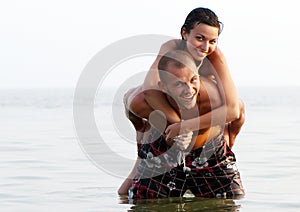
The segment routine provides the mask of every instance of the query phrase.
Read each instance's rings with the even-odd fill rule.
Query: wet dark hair
[[[210,26],[217,27],[219,30],[218,35],[220,34],[223,28],[223,23],[218,20],[218,16],[211,10],[207,8],[199,7],[194,9],[188,14],[188,15],[182,27],[181,28],[181,36],[182,34],[183,28],[188,34],[194,28],[196,24],[204,23]],[[182,38],[183,40],[183,35]]]

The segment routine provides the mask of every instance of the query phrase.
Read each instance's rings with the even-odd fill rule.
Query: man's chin
[[[182,109],[186,110],[190,110],[190,109],[194,108],[195,104],[193,103],[189,104],[183,104],[181,105]]]

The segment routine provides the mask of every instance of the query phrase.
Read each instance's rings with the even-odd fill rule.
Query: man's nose
[[[185,93],[192,93],[193,91],[193,87],[191,83],[186,83],[185,86]]]

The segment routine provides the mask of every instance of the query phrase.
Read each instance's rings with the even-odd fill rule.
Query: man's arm
[[[140,159],[139,156],[136,160],[135,164],[131,172],[127,178],[125,179],[121,185],[118,190],[118,194],[121,195],[126,195],[128,194],[128,190],[132,184],[132,181],[137,172],[137,168],[140,163]]]

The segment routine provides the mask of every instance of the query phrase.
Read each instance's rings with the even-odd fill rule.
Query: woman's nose
[[[209,48],[209,43],[207,42],[202,42],[200,46],[200,47],[203,52],[207,52]]]

